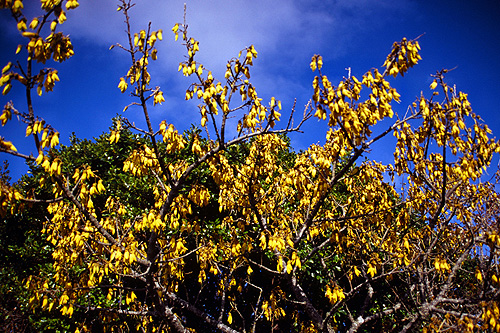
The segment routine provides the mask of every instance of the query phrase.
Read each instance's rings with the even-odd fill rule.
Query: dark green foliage
[[[76,329],[70,323],[75,321],[60,314],[57,310],[49,314],[39,310],[33,312],[28,309],[29,294],[24,287],[24,279],[31,275],[40,275],[49,276],[53,273],[51,255],[54,249],[41,232],[44,223],[50,219],[46,203],[35,203],[25,202],[23,207],[15,207],[13,213],[1,218],[0,225],[0,332],[65,332]],[[57,150],[53,150],[52,154],[57,155],[64,163],[65,171],[88,166],[102,179],[108,184],[108,189],[127,201],[128,205],[139,210],[150,205],[153,200],[153,196],[144,180],[127,174],[122,171],[123,163],[133,150],[147,141],[125,129],[121,131],[121,137],[118,144],[111,145],[108,140],[109,134],[105,133],[94,140],[81,140],[72,135],[70,146],[63,146]],[[39,182],[44,173],[41,168],[34,163],[28,163],[30,170],[14,185],[24,194],[31,193],[39,201],[50,197],[52,188],[48,181],[44,187],[39,187]],[[0,174],[1,181],[7,182],[11,179],[5,171]],[[95,205],[101,208],[105,205],[102,201]]]

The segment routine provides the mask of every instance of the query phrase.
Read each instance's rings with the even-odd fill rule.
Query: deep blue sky
[[[260,54],[254,62],[252,80],[264,102],[273,96],[282,101],[285,116],[296,98],[299,112],[312,95],[311,83],[314,75],[309,68],[311,55],[322,54],[324,61],[324,71],[334,84],[346,74],[345,67],[351,67],[353,76],[361,77],[369,68],[381,66],[393,42],[405,37],[411,39],[424,34],[420,39],[422,61],[407,76],[391,81],[403,97],[403,103],[394,106],[396,112],[404,113],[407,107],[422,91],[429,96],[430,75],[443,68],[457,68],[447,75],[448,82],[468,94],[474,110],[490,125],[495,136],[500,137],[499,101],[500,97],[500,19],[500,0],[483,1],[341,0],[336,1],[284,0],[266,1],[227,0],[221,1],[187,0],[187,21],[190,35],[200,41],[199,60],[222,79],[226,61],[252,43]],[[129,65],[127,55],[117,49],[109,50],[111,44],[125,41],[123,17],[116,9],[117,2],[109,0],[80,0],[80,7],[68,13],[68,21],[58,28],[71,36],[76,56],[62,64],[46,63],[58,69],[60,80],[53,92],[34,99],[35,111],[61,133],[61,143],[68,144],[72,131],[80,138],[92,138],[107,130],[113,117],[132,101],[127,94],[121,94],[117,87],[120,77],[125,75]],[[158,123],[164,119],[182,130],[199,121],[197,102],[184,102],[184,93],[190,81],[177,72],[178,63],[183,60],[184,50],[180,42],[175,42],[170,29],[177,22],[183,22],[183,0],[166,1],[139,0],[132,12],[133,31],[145,28],[150,20],[154,30],[163,28],[165,40],[159,44],[159,60],[151,66],[152,84],[160,86],[165,94],[166,102],[152,110],[152,121]],[[8,12],[0,13],[0,67],[15,59],[14,53],[20,37]],[[33,141],[24,137],[25,128],[14,119],[0,130],[0,135],[13,142],[20,152],[27,154],[34,153]],[[309,144],[324,141],[325,125],[312,118],[305,128],[305,133],[291,136],[295,149],[305,149]],[[26,108],[23,89],[18,85],[6,96],[0,96],[2,106],[11,99],[20,111]],[[388,141],[374,147],[371,157],[389,163],[394,148]],[[13,179],[17,179],[25,170],[20,161],[10,158]],[[28,21],[35,15],[39,2],[32,0],[25,3]],[[138,109],[131,108],[124,115],[142,126],[143,122]],[[8,157],[3,153],[0,160]]]

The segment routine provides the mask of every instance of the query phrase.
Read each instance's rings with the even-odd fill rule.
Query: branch
[[[298,301],[304,304],[304,310],[307,314],[316,328],[320,331],[323,329],[323,319],[321,315],[316,308],[315,308],[298,282],[296,276],[289,274],[285,274],[288,282]]]
[[[355,321],[351,327],[348,332],[351,333],[357,332],[358,329],[363,325],[370,321],[380,318],[384,316],[392,313],[395,312],[401,308],[401,303],[398,303],[391,308],[378,312],[366,318],[359,316]]]
[[[8,153],[9,154],[15,156],[20,157],[26,160],[36,161],[36,158],[30,155],[26,155],[21,153],[19,153],[13,150],[8,149],[1,147],[0,148],[0,152]]]
[[[159,315],[155,312],[149,311],[137,311],[120,309],[112,308],[105,308],[93,306],[84,306],[77,304],[72,305],[77,308],[85,310],[86,312],[90,311],[103,312],[120,314],[124,315],[139,316],[144,316],[148,315],[155,316]]]
[[[175,294],[171,292],[166,291],[166,289],[157,284],[157,288],[163,291],[166,296],[173,302],[192,313],[206,322],[213,327],[217,328],[225,333],[239,333],[239,332],[224,324],[220,321],[215,320],[211,316],[200,310],[190,303],[180,298]]]
[[[50,199],[45,199],[47,200],[41,199],[33,199],[21,198],[20,200],[24,202],[33,203],[46,203],[46,204],[58,202],[64,200],[65,197],[56,197],[58,198]]]

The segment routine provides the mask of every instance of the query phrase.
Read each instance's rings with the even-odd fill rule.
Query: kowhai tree
[[[64,152],[71,147],[59,147],[59,134],[33,109],[32,92],[51,92],[59,79],[56,69],[43,67],[48,60],[62,62],[74,55],[70,38],[57,30],[66,19],[66,11],[78,7],[78,1],[41,1],[43,13],[28,24],[21,0],[0,1],[0,6],[11,11],[24,42],[17,50],[27,61],[7,64],[2,71],[3,94],[7,95],[13,83],[26,86],[26,111],[9,101],[0,117],[4,125],[15,114],[26,126],[26,136],[33,139],[36,155],[18,152],[11,141],[1,138],[0,151],[22,158],[37,167],[36,182],[49,196],[1,181],[1,216],[13,215],[34,205],[46,205],[46,220],[41,232],[52,247],[52,272],[32,275],[25,280],[33,312],[41,310],[73,318],[75,331],[220,331],[224,332],[287,331],[445,331],[500,330],[498,257],[500,244],[496,179],[484,181],[484,174],[500,147],[490,130],[472,110],[466,94],[445,83],[446,70],[437,71],[428,93],[422,93],[402,114],[392,107],[401,97],[388,79],[402,76],[420,60],[418,41],[404,38],[394,44],[381,69],[372,69],[358,79],[350,75],[334,85],[323,72],[322,56],[314,55],[310,65],[314,73],[312,98],[297,119],[294,106],[285,125],[281,125],[281,103],[274,98],[264,103],[250,79],[250,69],[258,53],[252,45],[228,62],[224,78],[219,81],[197,59],[199,42],[188,35],[186,23],[176,24],[172,30],[186,48],[187,55],[178,70],[194,81],[186,90],[186,99],[199,99],[200,126],[182,134],[166,121],[152,124],[148,108],[164,101],[162,89],[153,86],[148,63],[159,58],[155,45],[163,39],[163,32],[149,27],[134,34],[130,21],[131,2],[120,0],[118,7],[125,17],[127,45],[115,44],[130,56],[130,67],[117,84],[122,93],[129,91],[133,100],[129,106],[142,109],[147,128],[139,128],[126,118],[119,118],[106,136],[110,148],[123,146],[125,136],[128,155],[124,161],[113,161],[115,177],[105,173],[109,168],[85,159],[70,162]],[[300,131],[304,122],[314,116],[328,123],[325,145],[313,144],[301,153],[292,152],[286,134]],[[394,163],[386,165],[360,158],[388,134],[396,137]],[[394,177],[405,180],[403,189],[394,186]],[[144,197],[130,196],[129,187]]]

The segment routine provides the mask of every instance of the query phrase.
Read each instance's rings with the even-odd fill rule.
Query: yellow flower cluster
[[[14,14],[19,14],[24,7],[22,0],[1,0],[0,3],[0,8],[10,8]]]
[[[2,181],[0,181],[0,216],[4,217],[6,213],[10,211],[13,214],[15,211],[15,207],[12,203],[19,200],[23,198],[23,195],[16,189],[6,184]],[[2,147],[2,142],[0,138],[0,147]]]
[[[55,82],[59,81],[58,72],[57,70],[51,70],[47,72],[46,73],[42,72],[38,75],[38,80],[37,78],[38,84],[37,91],[38,95],[42,95],[42,87],[45,88],[45,92],[53,91],[54,86]]]
[[[325,294],[331,304],[334,304],[341,301],[345,299],[345,295],[342,289],[337,285],[335,285],[332,289],[328,284]]]
[[[444,273],[450,271],[450,266],[446,259],[437,257],[434,261],[434,266],[437,272],[438,271],[440,273]]]
[[[283,317],[285,313],[284,309],[280,307],[278,303],[280,298],[285,296],[282,290],[278,288],[272,292],[268,300],[263,301],[261,307],[264,313],[265,318],[269,321]]]
[[[210,71],[203,77],[204,69],[203,65],[197,63],[194,59],[195,54],[199,51],[199,43],[192,38],[188,39],[185,34],[185,28],[183,28],[184,34],[184,41],[188,51],[189,58],[185,61],[180,63],[178,70],[182,72],[184,76],[196,75],[200,82],[199,84],[193,84],[186,92],[186,100],[190,100],[195,94],[198,99],[203,100],[203,104],[199,106],[201,117],[201,126],[205,127],[209,119],[219,114],[220,109],[225,116],[241,107],[230,109],[230,100],[237,87],[242,99],[250,109],[248,113],[244,115],[238,126],[238,132],[247,129],[254,133],[257,125],[267,119],[269,126],[274,127],[275,121],[280,119],[281,102],[272,97],[270,104],[270,108],[266,108],[258,97],[255,89],[248,80],[250,77],[249,66],[253,65],[253,59],[257,57],[257,52],[253,45],[239,52],[239,57],[228,62],[225,77],[227,81],[224,86],[219,82],[215,82]],[[178,36],[179,25],[177,23],[172,30]],[[242,57],[243,52],[247,52],[243,59]],[[241,80],[244,75],[247,79]]]
[[[310,67],[313,72],[317,70],[315,69],[321,70],[323,65],[323,61],[322,56],[318,55],[314,55],[312,58],[310,65]]]
[[[129,69],[125,77],[121,77],[118,87],[123,94],[127,90],[128,86],[127,79],[131,85],[135,85],[134,95],[139,96],[143,96],[145,100],[153,99],[153,105],[160,104],[165,101],[162,91],[158,88],[154,89],[148,88],[151,80],[151,76],[148,70],[149,59],[157,60],[157,49],[155,46],[156,42],[163,40],[162,30],[147,32],[142,29],[139,33],[135,33],[133,37],[133,43],[128,51],[132,54],[133,63]],[[151,92],[150,96],[146,97],[144,97],[145,92]],[[116,45],[112,45],[110,49],[114,48]],[[122,9],[122,7],[118,7],[118,11]],[[124,111],[128,108],[127,106]]]
[[[11,90],[12,86],[12,80],[17,80],[23,84],[26,84],[27,82],[26,78],[19,74],[11,70],[12,66],[11,61],[5,66],[3,67],[0,79],[0,87],[5,86],[2,91],[2,94],[5,95]],[[9,116],[11,109],[8,105],[4,107],[3,113],[6,113],[5,117]],[[2,118],[2,122],[6,121],[6,118]]]
[[[164,141],[167,145],[166,149],[168,153],[171,153],[179,151],[185,148],[186,143],[184,137],[177,132],[172,124],[167,125],[165,121],[160,122],[160,135],[162,135]]]
[[[148,147],[144,145],[143,150],[134,150],[127,160],[124,162],[123,171],[127,172],[131,172],[133,175],[138,176],[148,174],[152,167],[158,167],[158,162],[155,153]]]
[[[30,40],[27,45],[27,49],[29,56],[28,61],[32,58],[41,63],[44,63],[52,57],[54,61],[61,62],[66,60],[74,54],[73,47],[69,38],[61,33],[52,33],[44,39],[38,36],[38,34],[33,32],[23,32],[23,36],[30,38]]]
[[[8,151],[10,150],[16,152],[17,150],[17,149],[13,144],[11,141],[7,141],[2,137],[0,137],[0,148],[2,148]]]
[[[483,308],[483,312],[481,318],[484,323],[481,328],[491,331],[500,332],[500,310],[498,302],[491,302],[487,304],[484,304]]]
[[[328,125],[333,128],[338,127],[328,137],[342,138],[340,145],[343,146],[347,145],[353,148],[363,143],[371,133],[370,126],[375,125],[379,121],[387,117],[392,117],[394,113],[391,104],[392,101],[399,101],[400,96],[398,92],[385,80],[385,76],[375,69],[366,73],[361,82],[354,76],[350,76],[342,81],[335,87],[325,75],[316,76],[313,81],[313,90],[314,88],[313,100],[316,106],[315,116],[320,119],[326,120],[328,115]],[[370,89],[369,99],[363,102],[359,102],[361,91],[364,85]],[[322,61],[320,57],[315,55],[311,63],[311,68],[315,69],[322,66]]]
[[[408,39],[404,38],[399,43],[395,42],[391,51],[383,65],[385,67],[389,74],[395,77],[400,73],[403,77],[405,72],[407,72],[409,68],[413,67],[422,58],[419,54],[420,48],[418,41],[406,40]]]
[[[201,207],[208,205],[211,196],[207,188],[204,187],[200,185],[195,185],[191,190],[188,195],[189,200],[190,200],[197,205]]]

